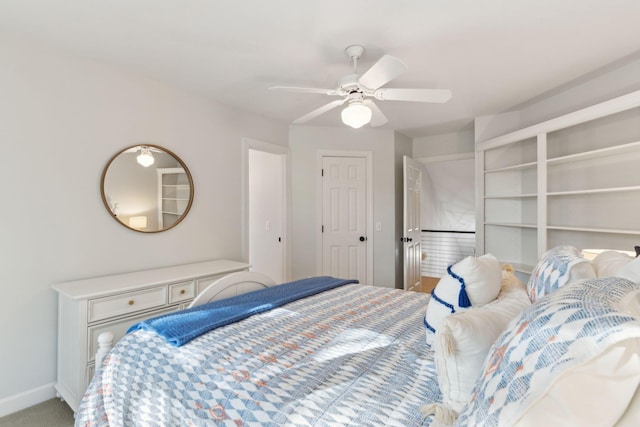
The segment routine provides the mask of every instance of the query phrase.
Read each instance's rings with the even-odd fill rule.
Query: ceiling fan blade
[[[369,89],[373,90],[377,89],[405,72],[408,68],[401,60],[389,55],[385,55],[380,59],[368,70],[362,75],[358,81],[359,83]]]
[[[368,99],[363,103],[372,110],[372,117],[370,122],[370,126],[375,127],[383,125],[388,122],[388,119],[375,103],[371,100]]]
[[[343,95],[334,89],[313,88],[305,87],[297,87],[279,86],[269,87],[269,90],[279,90],[292,92],[303,93],[312,93],[330,95]]]
[[[452,95],[451,90],[441,89],[408,89],[386,88],[375,90],[374,95],[376,99],[383,100],[409,101],[420,102],[443,103],[448,102]]]
[[[337,107],[345,103],[346,102],[346,98],[344,99],[336,100],[329,103],[317,109],[312,111],[297,119],[292,122],[295,124],[304,123],[309,121]]]

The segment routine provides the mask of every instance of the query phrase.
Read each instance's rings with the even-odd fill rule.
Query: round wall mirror
[[[103,202],[111,216],[126,227],[139,232],[152,233],[168,230],[184,219],[192,205],[194,190],[192,177],[187,167],[181,159],[166,148],[149,144],[127,147],[110,159],[104,169],[101,180],[101,194]]]

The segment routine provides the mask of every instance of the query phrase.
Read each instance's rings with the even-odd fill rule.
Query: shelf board
[[[537,167],[537,162],[528,162],[526,163],[518,164],[505,167],[498,168],[492,169],[488,169],[484,171],[485,174],[489,173],[500,172],[516,170],[518,170]]]
[[[484,225],[495,226],[507,227],[518,228],[523,228],[536,229],[538,225],[534,224],[516,223],[494,222],[485,222]]]
[[[610,155],[616,155],[640,151],[640,141],[626,144],[583,152],[549,159],[547,161],[547,165],[554,165],[584,160],[594,159]]]
[[[548,225],[546,229],[551,230],[575,231],[582,232],[602,233],[613,234],[623,234],[640,235],[640,230],[633,230],[611,229],[604,228],[582,227],[560,226],[556,226]]]
[[[488,199],[513,199],[530,198],[534,198],[538,197],[536,193],[525,193],[523,194],[501,195],[486,195],[484,196],[485,200]]]
[[[553,192],[548,192],[546,196],[555,196],[576,195],[587,194],[610,193],[623,192],[640,191],[640,186],[630,186],[628,187],[615,187],[598,189],[578,190],[567,191]]]
[[[163,197],[162,200],[165,201],[183,201],[187,202],[190,200],[187,198],[177,198]]]

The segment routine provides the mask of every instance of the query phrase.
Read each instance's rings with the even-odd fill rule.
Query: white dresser
[[[230,273],[249,269],[249,264],[226,260],[213,260],[209,261],[128,273],[72,281],[51,285],[58,293],[58,349],[56,390],[75,412],[95,370],[94,360],[98,345],[97,338],[101,333],[109,331],[113,333],[117,342],[131,325],[142,320],[185,308],[191,301],[211,283]]]

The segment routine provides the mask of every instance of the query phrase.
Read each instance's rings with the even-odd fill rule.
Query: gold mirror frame
[[[152,144],[138,144],[124,148],[113,156],[107,163],[102,173],[100,185],[101,197],[104,205],[112,218],[125,227],[138,232],[147,233],[155,233],[168,230],[174,227],[184,219],[192,206],[194,195],[194,186],[191,174],[185,163],[173,152],[163,147]],[[153,164],[147,167],[141,165],[137,159],[143,148],[148,148],[154,160]]]

